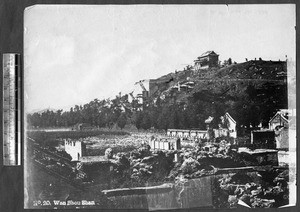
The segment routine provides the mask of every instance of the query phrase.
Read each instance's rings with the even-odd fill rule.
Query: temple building
[[[198,56],[197,60],[194,60],[195,66],[194,64],[194,68],[196,71],[202,69],[213,67],[217,67],[219,62],[219,55],[217,54],[213,51],[208,51],[204,53],[199,57]]]

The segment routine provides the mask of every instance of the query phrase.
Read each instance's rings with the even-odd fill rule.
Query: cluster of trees
[[[205,129],[205,125],[204,121],[210,116],[218,118],[228,112],[236,121],[238,127],[247,128],[255,127],[261,124],[266,127],[271,117],[280,109],[287,108],[287,86],[286,81],[282,80],[261,80],[264,74],[268,74],[267,79],[277,79],[274,73],[274,63],[271,67],[268,63],[262,70],[252,70],[251,67],[245,67],[240,70],[234,70],[230,77],[239,79],[236,81],[199,81],[193,90],[188,93],[182,94],[184,98],[177,98],[183,100],[178,102],[176,95],[181,95],[178,91],[175,95],[171,93],[162,100],[159,95],[153,97],[142,105],[136,100],[129,102],[127,95],[122,96],[118,96],[114,99],[94,100],[84,105],[76,105],[68,111],[46,111],[42,113],[34,113],[27,116],[30,127],[70,127],[80,123],[85,123],[91,126],[111,128],[116,125],[122,129],[128,124],[135,125],[137,129],[165,129],[176,128],[185,129],[196,128]],[[211,70],[206,74],[213,78],[226,77],[231,73],[220,75],[218,71],[214,72]],[[249,80],[249,73],[255,73],[257,79]],[[283,64],[279,64],[278,69],[284,71]],[[227,63],[232,63],[230,57]],[[244,82],[243,77],[247,79]]]
[[[215,117],[214,127],[218,127],[219,119],[222,116],[228,111],[238,124],[237,127],[248,128],[256,127],[261,124],[265,127],[268,127],[268,123],[271,117],[280,109],[287,107],[287,94],[286,85],[280,85],[267,83],[258,88],[251,84],[243,89],[239,85],[233,86],[229,85],[228,87],[231,87],[231,91],[224,94],[223,89],[216,88],[209,91],[206,90],[197,92],[190,96],[186,102],[178,102],[171,104],[163,101],[159,104],[155,104],[148,107],[141,111],[137,112],[135,123],[137,128],[148,129],[151,127],[158,129],[170,129],[174,128],[185,129],[197,128],[204,129],[206,128],[204,121],[210,116]]]
[[[187,100],[183,102],[174,102],[167,98],[163,100],[158,97],[155,102],[151,102],[138,108],[135,107],[135,102],[128,103],[127,98],[116,97],[113,101],[109,99],[100,101],[96,99],[87,104],[73,107],[68,111],[59,110],[55,112],[51,111],[47,111],[40,113],[29,114],[27,118],[30,126],[37,127],[68,127],[73,126],[79,123],[85,123],[92,126],[112,128],[115,124],[122,129],[128,124],[133,124],[139,129],[163,129],[178,128],[183,129],[198,128],[205,129],[205,125],[204,120],[211,116],[218,118],[228,112],[235,118],[239,126],[252,127],[262,124],[267,126],[270,118],[275,114],[278,109],[287,107],[286,86],[267,83],[258,89],[253,85],[248,85],[244,91],[238,93],[235,91],[241,89],[237,85],[233,86],[229,85],[232,91],[225,94],[222,89],[215,87],[215,89],[196,92],[189,96]]]
[[[125,125],[128,117],[132,116],[132,111],[124,106],[127,102],[118,97],[112,100],[108,99],[102,100],[95,99],[87,104],[81,105],[75,105],[75,107],[71,107],[69,111],[58,110],[54,112],[49,110],[39,113],[39,112],[27,115],[27,119],[29,126],[34,127],[68,127],[73,126],[77,124],[82,123],[88,124],[92,126],[103,127],[107,127],[111,128],[115,123],[118,123],[119,127],[123,128]]]
[[[233,64],[237,64],[237,63],[235,60],[233,63],[231,58],[227,59],[229,60],[224,60],[222,64],[220,60],[219,64],[220,62],[219,66],[220,64],[220,67],[225,67]],[[247,59],[246,61],[248,61]]]

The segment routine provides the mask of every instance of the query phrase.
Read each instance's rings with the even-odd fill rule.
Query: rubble
[[[256,172],[252,173],[247,172],[245,173],[238,173],[232,176],[224,176],[219,178],[215,180],[215,205],[220,208],[225,207],[236,208],[239,201],[241,201],[249,207],[254,208],[260,208],[277,207],[288,204],[288,189],[287,184],[276,185],[276,179],[277,179],[286,172],[278,170],[272,170],[275,174],[269,180],[270,184],[266,183],[262,178],[257,178],[254,176],[259,176],[260,174]],[[226,203],[226,197],[228,201]]]
[[[105,151],[105,157],[108,159],[112,159],[113,157],[113,150],[111,148],[107,148]]]
[[[289,192],[288,188],[289,176],[289,171],[281,167],[278,168],[267,161],[264,164],[249,162],[249,158],[254,155],[259,154],[264,154],[266,150],[246,150],[234,148],[232,144],[224,139],[217,143],[212,143],[208,142],[200,143],[194,147],[184,147],[179,150],[170,150],[150,149],[146,142],[138,146],[140,147],[128,152],[118,152],[111,148],[105,149],[105,157],[114,164],[106,170],[108,170],[107,178],[110,180],[108,187],[109,189],[120,188],[128,188],[160,185],[164,183],[174,183],[177,190],[176,195],[180,196],[180,192],[187,189],[194,189],[192,184],[193,180],[198,180],[200,184],[202,179],[206,177],[213,179],[213,183],[211,187],[213,194],[213,206],[216,208],[234,208],[241,204],[247,207],[279,207],[288,204],[289,200]],[[91,183],[100,181],[89,177],[90,173],[84,169],[72,170],[70,165],[64,167],[66,163],[62,161],[54,161],[51,151],[46,154],[41,154],[41,152],[36,152],[33,159],[42,164],[46,165],[49,170],[56,171],[71,181],[81,182],[89,180]],[[250,152],[247,157],[240,153],[246,151]],[[175,155],[178,155],[179,160],[175,161]],[[267,150],[272,153],[276,151]],[[256,166],[246,166],[250,164]],[[100,173],[102,169],[98,167]]]

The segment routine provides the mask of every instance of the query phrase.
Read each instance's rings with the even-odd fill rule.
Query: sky
[[[135,82],[146,79],[154,79],[177,70],[181,70],[187,65],[193,65],[193,61],[204,52],[212,50],[219,54],[219,59],[223,61],[229,58],[237,62],[244,62],[245,58],[252,59],[260,57],[265,60],[285,60],[285,56],[295,60],[295,6],[290,4],[259,5],[113,5],[35,5],[24,10],[24,58],[25,112],[31,112],[48,108],[69,110],[74,105],[85,104],[95,99],[113,98],[120,93],[124,94],[134,91],[134,95],[142,91]]]

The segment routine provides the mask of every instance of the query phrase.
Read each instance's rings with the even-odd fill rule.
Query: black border
[[[2,53],[20,53],[23,58],[23,12],[26,7],[38,4],[104,4],[122,4],[120,5],[129,4],[288,4],[296,4],[296,26],[299,21],[299,2],[296,0],[244,0],[191,0],[184,1],[172,0],[143,0],[139,1],[135,0],[106,0],[102,1],[92,0],[0,0],[0,51],[1,57],[0,64],[2,77]],[[9,167],[3,167],[3,148],[2,143],[3,139],[2,128],[2,114],[1,116],[0,127],[1,131],[0,138],[1,142],[0,149],[0,211],[6,212],[17,211],[51,211],[44,209],[24,209],[24,181],[23,166]],[[299,187],[297,190],[297,203],[296,207],[277,209],[260,209],[263,211],[281,211],[285,212],[300,211],[299,202],[300,198]],[[299,150],[300,152],[299,136],[298,136],[297,143],[297,171],[299,171]],[[300,60],[299,55],[299,48],[296,44],[296,67],[299,67]],[[295,27],[296,31],[296,43],[299,43],[299,29]],[[300,98],[299,93],[297,93],[297,109],[299,112],[299,106]],[[240,211],[237,209],[224,210],[215,209],[212,211]],[[297,80],[297,91],[299,88],[299,74],[296,74]],[[179,209],[174,211],[195,211],[197,210],[187,209],[183,210]],[[0,98],[0,108],[2,112],[2,98]],[[75,210],[78,211],[100,211],[98,210],[92,210]],[[1,94],[2,96],[2,79],[0,82]],[[300,122],[297,118],[297,125],[300,126]],[[297,136],[300,132],[299,127],[297,129]],[[124,209],[118,211],[133,211]],[[103,211],[114,211],[112,210],[100,210]],[[298,181],[300,179],[298,174],[297,179]],[[66,211],[64,210],[55,210],[58,211]],[[141,210],[133,210],[137,212]],[[24,99],[24,94],[21,95]],[[24,115],[22,110],[22,117]],[[250,209],[256,211],[256,209]]]

